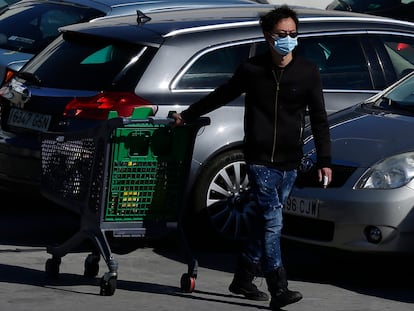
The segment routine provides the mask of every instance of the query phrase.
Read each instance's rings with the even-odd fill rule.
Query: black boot
[[[239,294],[244,295],[247,299],[259,301],[265,301],[269,300],[269,296],[265,293],[260,291],[252,282],[254,278],[257,274],[257,264],[252,263],[242,257],[240,257],[237,264],[236,269],[233,280],[229,287],[230,292],[235,294]]]
[[[302,299],[302,294],[296,291],[292,291],[288,289],[288,284],[287,280],[286,271],[282,266],[265,275],[266,280],[271,297],[270,308],[273,310],[278,310],[286,305],[294,303]]]

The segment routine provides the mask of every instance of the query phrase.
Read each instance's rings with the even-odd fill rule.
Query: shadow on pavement
[[[370,295],[403,302],[414,303],[414,286],[412,280],[414,274],[413,255],[361,254],[302,245],[298,243],[287,243],[285,251],[285,265],[287,266],[289,278],[295,280],[309,282],[330,284],[360,293],[366,295]]]
[[[329,284],[367,295],[375,296],[402,302],[414,303],[414,287],[411,279],[414,274],[414,256],[365,255],[329,250],[321,248],[305,246],[298,243],[286,242],[282,243],[284,263],[288,272],[289,280],[313,283],[322,283]],[[43,246],[62,243],[78,231],[79,217],[58,207],[51,207],[44,200],[37,201],[29,201],[19,205],[2,206],[2,214],[0,218],[0,244],[8,245]],[[199,266],[220,271],[232,273],[240,245],[228,243],[206,244],[202,241],[191,244],[191,255],[198,260]],[[180,248],[181,241],[174,235],[163,241],[127,240],[113,241],[114,245],[112,251],[117,254],[126,254],[140,247],[153,247],[155,252],[170,259],[186,263],[185,251]],[[40,286],[50,286],[43,272],[9,265],[0,265],[0,282],[6,282],[30,284]],[[177,288],[150,283],[118,281],[118,287],[130,290],[155,292],[163,294],[182,295]],[[66,285],[90,283],[97,280],[89,280],[77,275],[63,274],[58,281]],[[216,299],[220,293],[200,293],[206,295],[205,299]]]
[[[284,264],[287,269],[289,280],[312,283],[329,284],[362,294],[409,303],[414,303],[414,286],[412,280],[414,273],[414,256],[364,255],[303,245],[299,243],[285,241],[282,245],[283,251]],[[210,245],[208,249],[204,249],[200,246],[194,248],[193,255],[199,262],[199,266],[220,271],[233,272],[238,251],[233,245],[229,247],[229,251],[225,251],[225,246],[221,245],[216,249]],[[171,242],[168,248],[159,247],[153,250],[161,255],[179,261],[183,261],[183,256],[178,252],[171,252]]]
[[[55,291],[67,292],[86,295],[99,296],[100,277],[90,278],[86,278],[81,275],[66,273],[60,273],[58,278],[54,279],[48,279],[43,271],[27,268],[17,266],[0,264],[0,282],[35,286],[52,289]],[[229,294],[223,294],[220,288],[217,292],[211,292],[195,290],[193,293],[183,293],[179,287],[171,286],[155,283],[135,281],[128,281],[120,279],[117,282],[117,290],[123,290],[144,293],[166,295],[180,297],[187,299],[212,302],[216,302],[229,305],[234,305],[259,309],[267,309],[269,308],[259,306],[242,297]],[[79,290],[80,285],[92,286],[91,288],[83,287]]]

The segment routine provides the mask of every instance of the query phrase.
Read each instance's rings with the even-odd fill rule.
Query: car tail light
[[[7,68],[5,76],[5,80],[4,81],[5,83],[9,82],[16,73],[16,72],[12,70]]]
[[[107,119],[110,111],[116,111],[120,117],[128,117],[132,115],[134,108],[146,106],[147,107],[153,105],[146,100],[132,93],[122,92],[104,92],[92,97],[77,97],[70,101],[66,106],[64,112],[64,116],[69,117],[91,119]]]
[[[397,51],[401,51],[406,49],[410,47],[410,45],[406,43],[398,43],[397,46]]]

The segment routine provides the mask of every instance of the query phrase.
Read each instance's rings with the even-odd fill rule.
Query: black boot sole
[[[247,299],[257,301],[267,301],[269,300],[269,296],[265,293],[258,290],[254,292],[250,292],[245,290],[245,289],[238,287],[232,284],[229,287],[229,291],[233,293],[233,294],[244,295]]]
[[[288,301],[282,302],[277,303],[273,301],[270,302],[270,309],[276,311],[281,309],[279,308],[282,308],[288,305],[295,303],[299,301],[304,297],[302,296],[298,296]]]

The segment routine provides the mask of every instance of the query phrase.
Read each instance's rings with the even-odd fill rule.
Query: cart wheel
[[[195,287],[195,277],[190,276],[188,273],[184,273],[181,278],[180,285],[181,283],[181,289],[182,291],[187,293],[191,293],[194,291]]]
[[[100,295],[103,296],[110,296],[114,295],[116,289],[117,283],[117,275],[109,277],[109,279],[108,279],[105,274],[101,279],[100,286]]]
[[[45,269],[47,277],[54,278],[56,278],[59,274],[59,267],[61,262],[60,258],[48,258],[45,265]]]
[[[96,277],[99,271],[99,264],[100,256],[95,254],[89,254],[85,260],[84,267],[84,276],[87,277]]]

